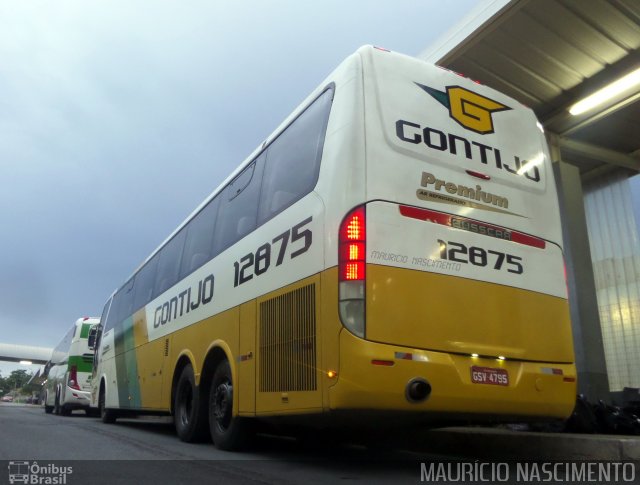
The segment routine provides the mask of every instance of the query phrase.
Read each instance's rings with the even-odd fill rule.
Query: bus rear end
[[[531,110],[508,97],[457,74],[405,56],[374,49],[361,50],[363,65],[366,143],[366,203],[347,214],[341,226],[339,255],[340,315],[346,329],[340,336],[340,378],[330,393],[332,408],[418,411],[422,416],[502,421],[568,418],[575,402],[576,376],[563,261],[560,218],[554,179],[542,129]]]
[[[89,336],[92,329],[101,322],[98,318],[86,317],[76,320],[75,327],[76,327],[71,345],[68,352],[68,367],[65,375],[66,379],[66,385],[61,403],[63,408],[67,410],[82,409],[89,411],[91,396],[91,384],[93,361],[94,356],[93,351],[89,344]]]

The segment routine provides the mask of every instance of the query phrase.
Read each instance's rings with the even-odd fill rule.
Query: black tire
[[[99,414],[101,419],[103,423],[108,424],[112,424],[116,422],[117,416],[116,412],[113,410],[105,408],[105,389],[101,387],[99,397]]]
[[[72,410],[68,407],[65,405],[61,405],[60,408],[60,415],[65,416],[69,416],[72,414]]]
[[[210,435],[217,449],[232,451],[241,449],[247,446],[253,436],[253,423],[250,419],[233,416],[233,386],[231,370],[228,361],[225,360],[219,364],[213,376],[209,392],[209,403],[208,408]]]
[[[85,412],[88,417],[92,417],[97,418],[95,417],[100,417],[100,410],[97,408],[85,408]]]
[[[193,442],[202,441],[207,435],[208,427],[207,396],[201,396],[202,385],[199,389],[195,383],[194,373],[190,364],[183,368],[176,385],[174,397],[174,423],[178,437],[185,442]]]
[[[45,394],[44,401],[44,410],[46,414],[52,414],[54,407],[46,404],[48,396],[46,395]]]
[[[61,413],[61,408],[59,402],[59,394],[60,393],[56,392],[55,400],[54,402],[53,413],[56,415],[60,415]]]

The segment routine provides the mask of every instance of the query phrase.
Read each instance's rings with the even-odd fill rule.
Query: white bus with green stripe
[[[53,351],[51,359],[47,366],[48,372],[44,387],[44,404],[45,412],[65,415],[69,415],[74,409],[82,409],[89,413],[92,368],[93,364],[93,350],[89,344],[89,336],[92,329],[100,322],[98,318],[83,317],[77,320]]]

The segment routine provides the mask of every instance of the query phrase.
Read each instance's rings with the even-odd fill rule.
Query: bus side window
[[[180,272],[180,278],[183,278],[207,262],[214,256],[213,251],[213,244],[214,230],[219,204],[221,197],[216,197],[207,204],[188,224],[186,228],[186,238]]]
[[[101,341],[103,325],[101,323],[94,326],[95,332],[95,336],[93,344],[93,347],[89,347],[94,351],[93,368],[93,373],[95,374],[100,358],[99,350]]]
[[[113,300],[112,296],[106,303],[103,309],[100,319],[100,323],[95,327],[98,328],[98,332],[95,345],[96,349],[99,347],[100,342],[102,333],[104,328],[107,321],[107,317]]]
[[[319,167],[333,91],[329,88],[317,99],[276,138],[266,150],[266,163],[259,212],[258,224],[262,224],[310,192],[317,182]]]
[[[135,276],[135,284],[133,306],[133,311],[136,311],[149,302],[152,298],[158,263],[158,257],[155,256],[145,264]]]
[[[117,324],[120,323],[127,318],[132,314],[133,300],[134,280],[134,276],[122,287],[122,294],[120,303],[118,306],[117,318],[115,323]]]
[[[67,358],[67,355],[70,349],[73,336],[75,332],[75,324],[65,335],[63,339],[54,350],[52,356],[51,360],[52,364],[60,364],[64,363]]]
[[[217,255],[256,228],[257,224],[257,207],[264,164],[264,155],[260,155],[256,161],[250,165],[231,182],[220,194],[220,208],[215,231],[213,254]]]
[[[178,280],[182,254],[186,233],[187,232],[183,229],[170,240],[160,251],[158,257],[158,264],[154,288],[153,297],[157,296],[175,284]]]
[[[110,307],[108,311],[108,315],[106,320],[104,324],[104,333],[115,327],[118,310],[119,303],[121,299],[122,290],[118,290],[112,298]]]
[[[113,299],[104,328],[105,332],[115,327],[128,316],[127,312],[131,307],[133,294],[133,278],[131,278],[117,291],[113,298]]]

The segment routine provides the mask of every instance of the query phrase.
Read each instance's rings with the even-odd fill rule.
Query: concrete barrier
[[[640,436],[632,436],[530,432],[494,428],[467,427],[457,427],[431,430],[414,443],[417,450],[460,457],[471,457],[494,460],[551,461],[586,460],[612,460],[616,461],[629,460],[640,461]]]

